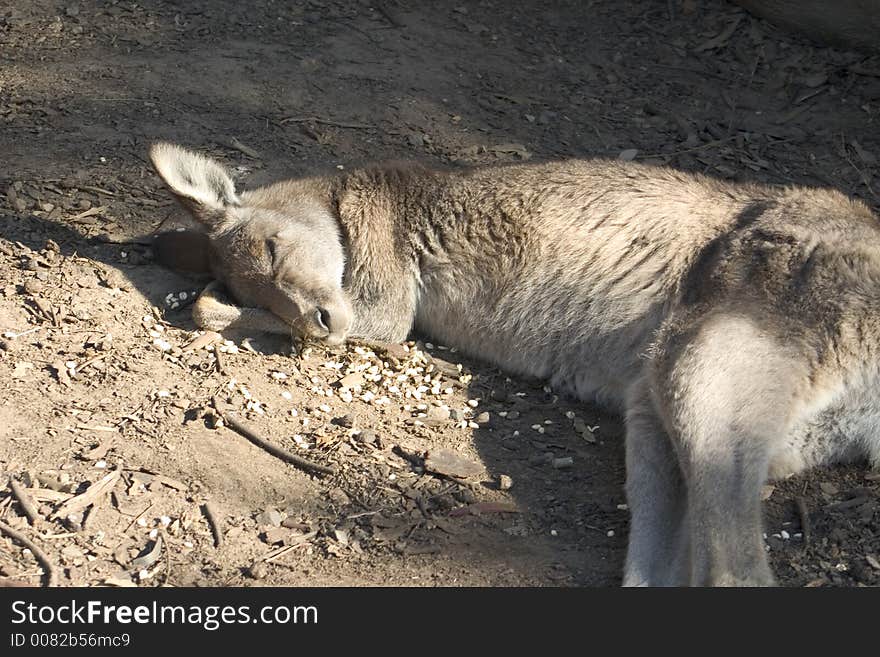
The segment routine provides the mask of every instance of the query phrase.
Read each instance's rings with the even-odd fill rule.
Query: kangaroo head
[[[317,198],[311,199],[306,195],[267,194],[260,189],[238,195],[230,177],[220,163],[172,144],[158,143],[151,148],[150,155],[155,168],[174,194],[205,229],[211,273],[221,281],[239,304],[267,309],[289,324],[294,331],[335,344],[344,340],[352,323],[351,305],[342,287],[345,258],[337,221]]]

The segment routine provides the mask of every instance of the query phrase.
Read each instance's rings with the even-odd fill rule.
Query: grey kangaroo
[[[336,344],[350,335],[399,342],[415,329],[511,372],[536,376],[582,400],[596,400],[625,414],[627,490],[631,519],[624,585],[773,585],[763,541],[760,490],[767,479],[783,477],[819,465],[865,459],[877,466],[880,456],[880,220],[863,204],[831,190],[734,184],[664,168],[617,161],[583,160],[439,171],[410,164],[374,166],[330,176],[291,180],[240,193],[219,163],[174,145],[156,144],[150,153],[158,173],[204,228],[212,272],[244,309],[228,305],[209,292],[195,306],[196,323],[218,330],[233,324],[304,334]]]

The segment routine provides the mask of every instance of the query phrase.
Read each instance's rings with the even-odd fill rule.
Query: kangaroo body
[[[762,538],[760,490],[765,480],[827,463],[860,459],[880,462],[880,399],[876,393],[880,366],[880,222],[868,208],[834,191],[730,184],[668,169],[614,161],[582,160],[440,172],[411,165],[372,167],[333,177],[288,181],[235,196],[232,185],[215,185],[219,166],[181,149],[164,145],[153,149],[154,164],[171,188],[206,226],[215,276],[226,283],[240,305],[268,308],[277,316],[267,321],[333,341],[349,335],[392,341],[404,339],[413,328],[513,373],[537,376],[582,400],[596,400],[625,414],[627,426],[627,492],[632,518],[624,584],[631,585],[772,584]],[[221,329],[236,311],[207,299],[200,309],[203,325]],[[305,261],[297,256],[304,240],[311,251]]]

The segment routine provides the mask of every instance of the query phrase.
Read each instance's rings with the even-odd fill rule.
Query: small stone
[[[477,502],[477,498],[473,491],[470,488],[462,487],[452,493],[455,500],[463,504],[473,504]]]
[[[491,418],[489,412],[482,412],[475,417],[474,420],[477,424],[488,424]]]
[[[504,491],[509,490],[513,487],[513,479],[508,475],[502,474],[498,476],[498,485],[499,489]]]
[[[377,347],[385,351],[386,354],[391,357],[400,360],[405,360],[410,357],[411,354],[408,349],[401,344],[393,343],[378,343]]]
[[[32,294],[37,294],[41,293],[45,289],[45,285],[40,280],[33,278],[29,278],[24,284],[24,289],[27,293]]]
[[[340,387],[347,389],[357,389],[363,386],[364,382],[363,374],[357,372],[346,375],[338,381]]]
[[[86,274],[76,279],[76,283],[79,287],[87,289],[97,287],[98,283],[97,277],[93,274]]]
[[[464,417],[464,411],[460,409],[449,409],[449,418],[455,421],[461,421]]]
[[[346,428],[353,428],[355,425],[355,421],[354,417],[350,414],[345,414],[345,415],[338,417],[334,419],[334,423],[339,426]]]
[[[483,467],[479,464],[474,462],[451,450],[442,448],[438,449],[432,449],[427,452],[424,464],[426,470],[446,476],[461,478],[466,478],[475,476],[483,472]]]
[[[355,436],[355,440],[362,443],[372,445],[380,446],[381,442],[378,434],[375,430],[369,429],[363,429]]]
[[[431,406],[426,413],[428,419],[442,421],[450,420],[451,412],[448,407],[438,406]]]
[[[268,574],[268,565],[264,562],[260,561],[252,564],[247,570],[247,575],[254,579],[260,580],[265,578]]]
[[[280,512],[276,509],[272,509],[270,508],[257,515],[256,520],[258,526],[278,527],[280,525],[283,518]]]
[[[270,545],[283,543],[290,533],[290,529],[283,527],[276,527],[266,530],[263,534],[263,538],[266,543]]]
[[[561,457],[559,458],[554,458],[552,461],[552,466],[556,469],[565,469],[570,468],[573,464],[573,457]]]

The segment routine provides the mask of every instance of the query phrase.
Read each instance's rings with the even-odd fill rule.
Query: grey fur
[[[764,481],[825,464],[864,458],[880,463],[880,406],[876,393],[880,361],[880,222],[866,206],[833,190],[732,184],[668,169],[615,161],[573,160],[444,172],[411,165],[371,167],[336,176],[283,182],[245,193],[221,211],[196,207],[195,213],[208,227],[215,276],[227,283],[239,304],[269,308],[296,328],[322,337],[304,318],[320,303],[349,314],[349,323],[324,336],[337,341],[347,335],[402,341],[413,328],[510,371],[545,378],[556,388],[584,400],[597,400],[625,414],[627,425],[627,493],[632,516],[624,585],[750,585],[774,583],[762,542],[760,491]],[[178,147],[163,146],[161,152],[178,170],[204,166],[198,157]],[[206,320],[221,329],[229,307],[207,296]],[[278,241],[273,265],[262,246],[268,237]],[[193,196],[216,199],[204,189]]]

